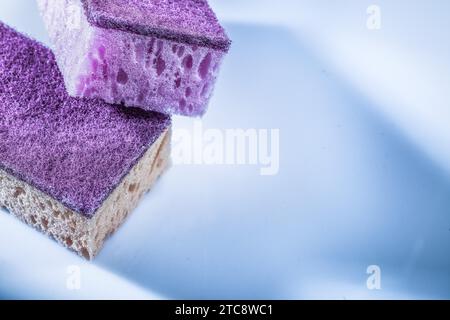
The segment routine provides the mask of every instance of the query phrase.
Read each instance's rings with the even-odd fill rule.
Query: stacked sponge
[[[166,168],[169,162],[171,125],[170,114],[200,115],[205,112],[221,59],[231,44],[205,0],[38,0],[55,47],[55,53],[0,22],[0,205],[26,223],[42,231],[87,259],[93,258],[99,251],[108,235],[114,232]],[[81,10],[78,32],[72,31],[71,19],[76,10]]]
[[[110,103],[116,103],[171,114],[198,116],[205,113],[222,60],[231,43],[206,0],[37,0],[52,42],[57,60],[64,77],[67,89],[70,95],[80,97],[98,97]]]

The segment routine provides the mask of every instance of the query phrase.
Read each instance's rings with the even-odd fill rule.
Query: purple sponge
[[[170,126],[170,117],[161,114],[143,111],[139,109],[116,107],[99,100],[83,100],[69,97],[65,89],[63,79],[52,52],[40,44],[21,35],[0,22],[0,169],[34,187],[73,210],[91,219],[100,206],[145,153]]]
[[[37,0],[54,48],[59,66],[63,74],[68,92],[71,96],[97,97],[111,103],[118,103],[164,113],[197,116],[205,113],[222,60],[230,46],[230,41],[206,0]]]

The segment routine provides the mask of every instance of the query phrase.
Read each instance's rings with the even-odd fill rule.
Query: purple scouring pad
[[[162,114],[110,105],[100,100],[86,100],[69,97],[65,89],[63,79],[52,52],[39,43],[20,34],[0,22],[0,204],[30,224],[39,227],[86,257],[91,258],[96,253],[95,244],[113,231],[135,205],[140,197],[162,171],[167,154],[163,149],[170,130],[170,118]]]
[[[206,0],[37,0],[42,15],[54,47],[56,58],[65,80],[66,88],[71,96],[100,98],[110,103],[115,103],[170,114],[177,114],[191,116],[200,116],[205,114],[223,58],[228,51],[231,43],[229,39]]]

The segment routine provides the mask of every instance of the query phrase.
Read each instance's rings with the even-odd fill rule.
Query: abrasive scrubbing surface
[[[109,105],[99,100],[86,100],[71,98],[66,92],[61,74],[57,66],[53,53],[41,44],[22,35],[0,22],[0,168],[49,195],[69,208],[90,218],[103,202],[148,149],[170,125],[170,118],[160,114]]]
[[[88,17],[89,22],[103,28],[118,29],[144,35],[160,36],[168,39],[191,44],[202,45],[216,49],[227,51],[230,45],[230,41],[223,28],[220,24],[215,14],[208,4],[207,0],[110,0],[106,1],[102,0],[82,0]]]

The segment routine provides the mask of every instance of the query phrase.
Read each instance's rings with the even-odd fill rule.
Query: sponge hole
[[[120,68],[117,75],[117,82],[121,84],[126,84],[128,81],[128,74],[121,68]]]
[[[192,89],[189,87],[187,87],[185,93],[185,95],[187,98],[191,96],[192,92]]]
[[[183,110],[186,106],[186,104],[187,104],[185,99],[181,99],[179,103],[180,108]]]
[[[164,59],[160,56],[159,55],[156,61],[156,67],[157,75],[160,76],[164,71],[166,67],[166,64]]]
[[[212,60],[212,56],[211,53],[208,53],[201,62],[199,66],[199,70],[198,71],[201,78],[204,79],[207,77]]]
[[[185,47],[184,46],[180,46],[178,49],[178,53],[177,54],[179,58],[180,56],[180,58],[184,55],[185,49]]]
[[[193,65],[193,59],[192,55],[187,55],[183,60],[183,67],[186,69],[184,70],[188,70],[192,69]]]
[[[158,40],[157,45],[157,47],[156,56],[160,56],[163,50],[164,46],[164,42],[162,40]]]
[[[181,85],[181,80],[182,82],[181,78],[176,78],[175,81],[175,88],[179,88]]]

